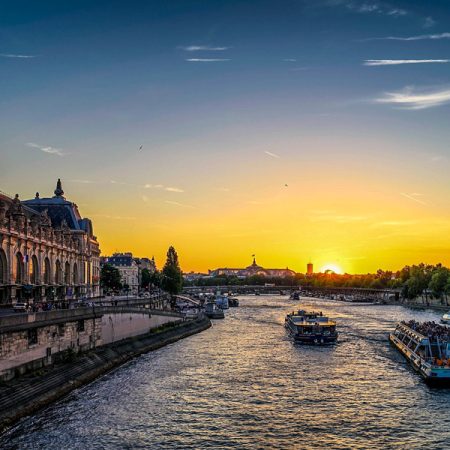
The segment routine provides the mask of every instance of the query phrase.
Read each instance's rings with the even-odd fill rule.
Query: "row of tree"
[[[432,296],[436,298],[441,298],[446,295],[450,295],[450,270],[440,264],[430,265],[422,263],[418,265],[406,266],[397,272],[379,270],[375,273],[361,274],[318,273],[310,275],[298,274],[292,277],[280,278],[272,278],[261,276],[255,276],[244,278],[239,278],[235,276],[224,276],[199,279],[186,284],[201,286],[230,285],[263,285],[269,283],[278,286],[343,287],[381,289],[400,289],[403,297],[412,299],[422,295]]]
[[[153,287],[160,288],[173,295],[178,294],[181,290],[183,282],[182,272],[179,265],[178,256],[175,248],[171,246],[168,250],[165,264],[161,272],[155,270],[154,272],[147,269],[141,270],[140,285],[141,288],[147,290]],[[122,282],[120,271],[111,264],[104,264],[101,269],[100,280],[101,286],[105,292],[119,292],[123,290],[127,291],[130,287]]]

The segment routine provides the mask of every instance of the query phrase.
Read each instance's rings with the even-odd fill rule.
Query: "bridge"
[[[355,288],[351,287],[341,287],[291,286],[253,285],[225,285],[221,286],[202,286],[186,287],[182,289],[185,294],[214,293],[218,291],[222,293],[231,293],[237,295],[288,295],[294,291],[301,290],[302,295],[319,296],[332,296],[338,299],[346,299],[356,301],[386,301],[392,299],[399,300],[401,291],[390,289]]]

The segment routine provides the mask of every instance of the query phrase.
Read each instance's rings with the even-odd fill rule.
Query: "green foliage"
[[[108,290],[120,290],[122,287],[121,278],[119,270],[115,267],[109,264],[104,264],[101,269],[100,278],[100,283],[103,289]]]
[[[432,275],[431,280],[429,284],[429,288],[432,292],[433,296],[437,298],[442,298],[445,293],[446,293],[448,285],[450,278],[450,270],[444,267],[439,267],[441,268],[436,269]]]
[[[168,250],[166,262],[163,268],[161,276],[161,287],[168,292],[173,295],[177,294],[181,291],[183,280],[182,276],[182,272],[179,265],[178,256],[176,251],[172,245]]]
[[[351,274],[317,273],[311,275],[297,274],[293,277],[283,278],[273,278],[255,275],[251,277],[241,278],[234,276],[222,276],[198,279],[191,283],[185,282],[185,285],[209,286],[254,285],[274,284],[276,286],[297,286],[325,288],[347,288],[390,289],[400,289],[403,297],[412,299],[422,295],[428,296],[430,290],[434,297],[441,297],[450,293],[450,270],[439,264],[435,266],[422,263],[418,265],[407,266],[396,272],[380,270],[372,274]]]

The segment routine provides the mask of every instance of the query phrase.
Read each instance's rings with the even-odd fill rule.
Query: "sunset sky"
[[[176,246],[183,270],[205,271],[219,266],[240,267],[250,264],[252,253],[263,267],[285,267],[304,272],[310,259],[317,269],[331,263],[352,274],[391,268],[422,262],[450,264],[450,5],[448,1],[308,0],[205,0],[109,1],[15,1],[0,8],[0,190],[26,198],[53,195],[56,179],[61,177],[67,198],[77,203],[83,216],[91,217],[104,255],[117,251],[131,251],[138,256],[154,256],[161,267],[169,244]]]

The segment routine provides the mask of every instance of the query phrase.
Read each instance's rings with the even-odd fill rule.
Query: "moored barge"
[[[296,342],[304,344],[321,345],[336,343],[338,336],[336,329],[336,322],[325,316],[323,316],[322,312],[309,312],[302,310],[286,315],[285,326],[290,332]]]
[[[444,384],[450,384],[450,328],[431,322],[420,323],[415,321],[399,322],[394,331],[389,337],[390,341],[402,354],[409,362],[414,369],[429,383]]]

